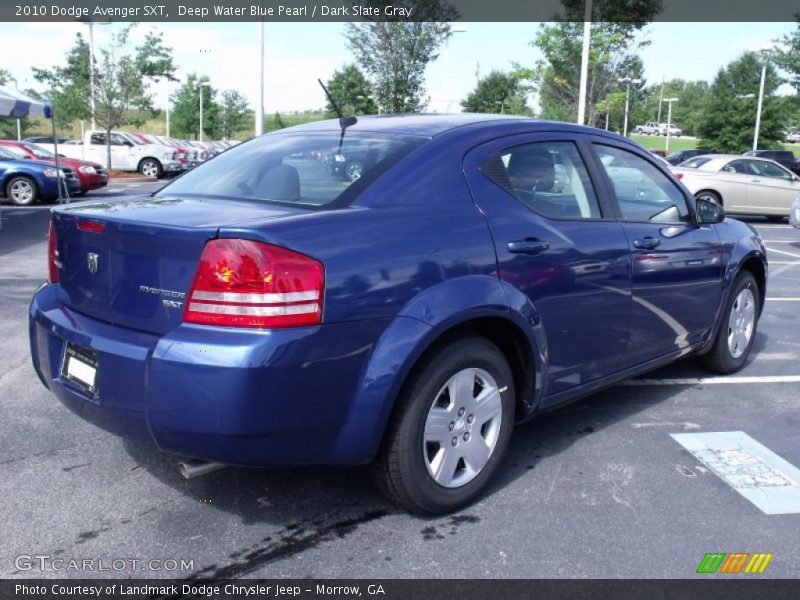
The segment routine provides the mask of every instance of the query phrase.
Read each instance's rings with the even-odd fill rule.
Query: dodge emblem
[[[87,253],[87,267],[89,272],[93,274],[97,272],[98,268],[98,254],[94,253]]]

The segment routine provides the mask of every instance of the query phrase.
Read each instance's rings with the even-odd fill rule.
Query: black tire
[[[16,206],[30,206],[37,203],[40,197],[38,187],[35,181],[29,177],[25,176],[17,176],[12,178],[7,182],[5,192],[6,197]]]
[[[711,201],[719,205],[719,206],[723,206],[723,201],[721,196],[718,192],[711,190],[699,190],[695,195],[695,199],[701,199],[703,198]]]
[[[728,374],[738,371],[747,361],[753,342],[756,337],[760,303],[760,292],[754,276],[748,271],[742,271],[735,280],[725,305],[718,331],[711,350],[700,357],[701,366],[710,371],[722,374]],[[751,334],[742,354],[738,357],[732,354],[728,340],[731,330],[729,326],[731,313],[739,295],[744,289],[749,289],[753,297],[754,307],[754,314]]]
[[[379,454],[372,466],[372,474],[377,486],[391,501],[412,512],[433,515],[451,512],[471,502],[483,491],[501,463],[508,446],[514,424],[515,396],[512,372],[503,354],[494,344],[482,337],[466,337],[457,339],[421,360],[404,385],[385,435]],[[472,479],[458,487],[445,487],[436,482],[428,470],[426,454],[427,450],[423,442],[426,419],[440,392],[455,374],[470,368],[481,369],[493,377],[500,392],[500,422],[495,444],[485,464]],[[471,435],[476,438],[484,433],[482,428]],[[457,474],[463,463],[458,462],[456,466]],[[459,437],[462,429],[457,427]]]
[[[138,170],[143,176],[154,177],[158,179],[162,178],[164,174],[162,165],[157,159],[151,158],[146,158],[140,161]]]

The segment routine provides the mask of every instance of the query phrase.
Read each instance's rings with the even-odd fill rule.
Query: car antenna
[[[341,134],[337,153],[341,153],[341,150],[345,133],[347,128],[357,123],[357,117],[353,116],[345,117],[337,104],[332,97],[329,91],[322,81],[318,77],[318,82],[325,93],[329,101],[333,107],[339,118],[339,123],[341,130]]]

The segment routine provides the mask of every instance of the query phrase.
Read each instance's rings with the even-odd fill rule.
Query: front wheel
[[[380,453],[373,466],[373,475],[379,488],[394,502],[413,512],[428,514],[441,514],[453,511],[472,501],[481,493],[497,470],[509,443],[514,422],[514,389],[512,373],[503,354],[494,344],[483,338],[470,337],[457,340],[421,361],[405,385],[389,427]]]
[[[39,198],[39,192],[36,183],[28,177],[22,176],[18,176],[11,179],[6,186],[6,195],[14,205],[21,206],[28,206],[36,203]]]
[[[717,373],[728,374],[739,370],[746,362],[756,334],[760,300],[760,293],[756,280],[750,272],[744,271],[737,276],[732,287],[713,346],[709,352],[701,357],[701,363],[704,368]]]
[[[139,166],[139,172],[146,177],[161,178],[163,174],[163,168],[159,161],[154,159],[144,159]]]

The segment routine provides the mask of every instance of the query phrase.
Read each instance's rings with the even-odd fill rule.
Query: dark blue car
[[[30,308],[30,339],[34,367],[42,381],[69,409],[106,430],[147,440],[162,450],[216,463],[248,466],[371,463],[377,482],[392,499],[411,510],[426,513],[448,512],[475,498],[499,467],[515,424],[544,410],[694,353],[714,372],[733,373],[746,362],[764,303],[767,268],[764,245],[751,226],[726,217],[719,205],[697,200],[646,150],[622,137],[586,127],[511,117],[413,115],[324,122],[288,129],[243,143],[149,196],[81,203],[53,209],[50,239],[50,282],[37,291]],[[361,156],[361,172],[351,180],[330,172],[322,162],[332,156]],[[188,475],[216,466],[195,461],[188,466]]]
[[[4,148],[0,147],[0,195],[5,195],[14,205],[23,206],[34,204],[40,200],[52,200],[58,198],[58,183],[57,170],[52,162],[48,162],[29,159],[23,159]],[[62,197],[81,194],[81,183],[73,168],[62,166]]]

